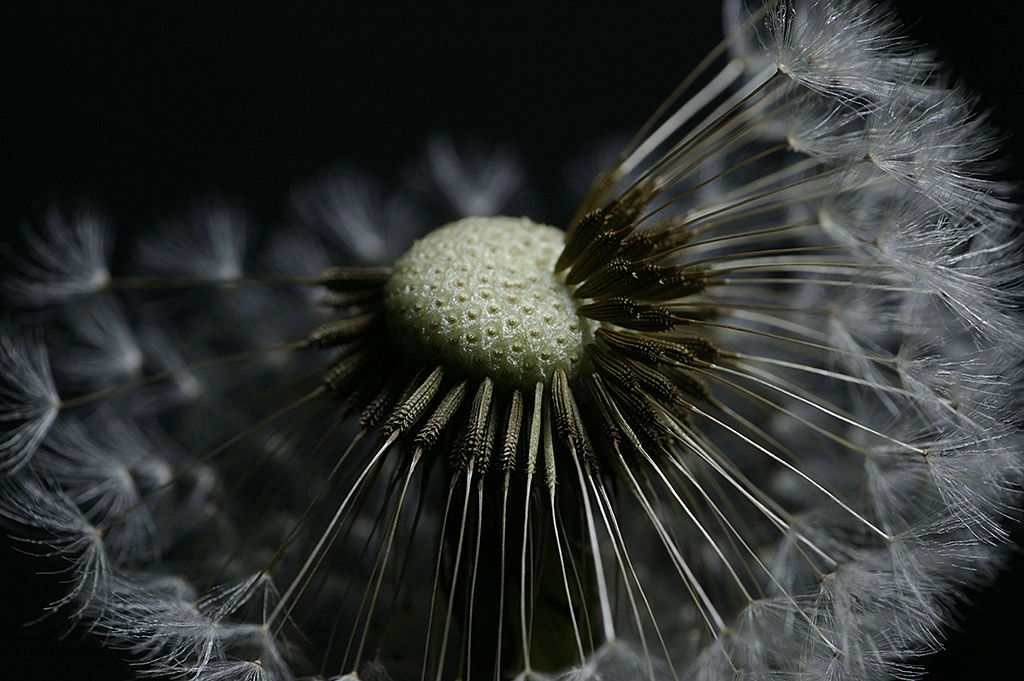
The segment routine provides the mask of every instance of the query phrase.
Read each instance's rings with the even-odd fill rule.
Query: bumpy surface
[[[414,357],[458,367],[472,375],[488,374],[497,382],[524,388],[549,379],[556,368],[561,368],[571,377],[578,372],[592,328],[575,313],[576,304],[562,278],[554,274],[554,265],[564,244],[563,231],[522,218],[498,217],[471,217],[443,226],[417,241],[396,263],[386,290],[387,319],[395,337]]]

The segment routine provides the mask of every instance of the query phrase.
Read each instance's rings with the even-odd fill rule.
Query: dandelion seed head
[[[125,235],[111,259],[104,228],[54,219],[19,253],[5,289],[15,319],[0,334],[0,516],[73,573],[67,595],[54,605],[136,662],[140,674],[195,679],[594,680],[745,679],[866,681],[910,674],[914,657],[937,647],[965,586],[981,585],[999,565],[1024,466],[1019,415],[1021,238],[1005,186],[991,178],[997,145],[970,97],[940,73],[932,55],[905,41],[890,11],[853,0],[728,1],[728,36],[593,180],[571,220],[544,224],[513,153],[441,139],[392,188],[345,166],[293,191],[272,234],[229,202],[205,202],[151,233]],[[81,251],[65,260],[54,244]]]
[[[461,372],[480,377],[487,375],[507,386],[526,388],[549,381],[557,368],[574,377],[584,362],[586,346],[596,325],[576,314],[576,302],[563,277],[554,272],[554,265],[564,245],[564,233],[556,228],[535,223],[526,218],[472,217],[441,227],[421,239],[395,263],[394,271],[385,288],[385,303],[392,335],[412,356],[427,362],[443,362]]]

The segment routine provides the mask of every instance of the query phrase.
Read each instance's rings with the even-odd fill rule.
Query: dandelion
[[[112,253],[107,223],[90,212],[53,212],[11,257],[0,358],[0,512],[37,552],[67,561],[69,589],[54,607],[150,675],[199,679],[871,679],[911,675],[915,658],[935,650],[966,587],[988,581],[1000,562],[1022,467],[1016,392],[1020,384],[1019,235],[1008,187],[992,178],[998,146],[968,95],[949,81],[930,54],[905,42],[891,13],[851,0],[726,3],[727,37],[595,178],[570,222],[554,226],[515,213],[523,172],[510,152],[438,139],[408,179],[409,195],[391,196],[346,168],[297,187],[288,204],[289,228],[260,233],[237,206],[208,202]],[[416,234],[421,215],[450,214]]]

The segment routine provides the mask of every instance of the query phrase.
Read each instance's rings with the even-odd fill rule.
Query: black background
[[[347,3],[251,4],[245,9],[198,9],[182,4],[164,11],[126,11],[101,7],[0,15],[0,172],[0,234],[38,216],[51,202],[84,199],[104,209],[122,229],[138,229],[197,199],[217,192],[240,200],[261,223],[273,223],[289,185],[339,160],[352,161],[386,178],[395,178],[399,164],[413,158],[434,131],[512,143],[522,154],[540,192],[555,191],[564,162],[584,150],[594,137],[633,130],[720,36],[717,1],[681,1],[665,6],[637,2],[605,8],[552,7],[370,8]],[[1006,152],[1024,160],[1021,21],[1009,12],[1014,3],[989,0],[945,4],[921,0],[900,0],[898,7],[911,35],[936,47],[990,109],[996,125],[1010,132]],[[30,575],[37,564],[23,560],[5,541],[1,552],[3,586],[0,595],[0,667],[10,679],[94,678],[121,681],[128,669],[74,634],[56,645],[52,640],[57,621],[23,629],[22,625],[58,594]],[[927,660],[931,679],[990,678],[1015,672],[1024,625],[1024,560],[1018,559],[1000,581],[966,608],[946,652]],[[1007,176],[1024,177],[1023,160]]]

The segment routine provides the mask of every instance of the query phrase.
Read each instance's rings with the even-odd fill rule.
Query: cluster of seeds
[[[1009,537],[1002,523],[1024,476],[1019,387],[1024,384],[1019,223],[1004,186],[989,176],[997,141],[971,113],[973,100],[942,77],[930,54],[905,47],[888,12],[849,0],[726,1],[730,38],[703,62],[591,186],[565,232],[518,217],[464,217],[421,238],[390,267],[330,267],[345,256],[323,246],[342,233],[351,253],[376,260],[391,243],[348,212],[337,226],[338,183],[302,203],[305,228],[254,239],[244,218],[212,208],[133,247],[125,268],[102,221],[51,215],[12,257],[0,289],[15,321],[0,320],[0,516],[42,552],[69,564],[68,593],[53,609],[78,617],[109,646],[129,651],[145,676],[215,681],[529,679],[629,681],[830,679],[858,681],[912,675],[906,660],[935,647],[962,590],[989,578]],[[441,158],[437,191],[485,213],[511,193],[507,165],[493,163],[488,183],[454,173],[456,159]]]

